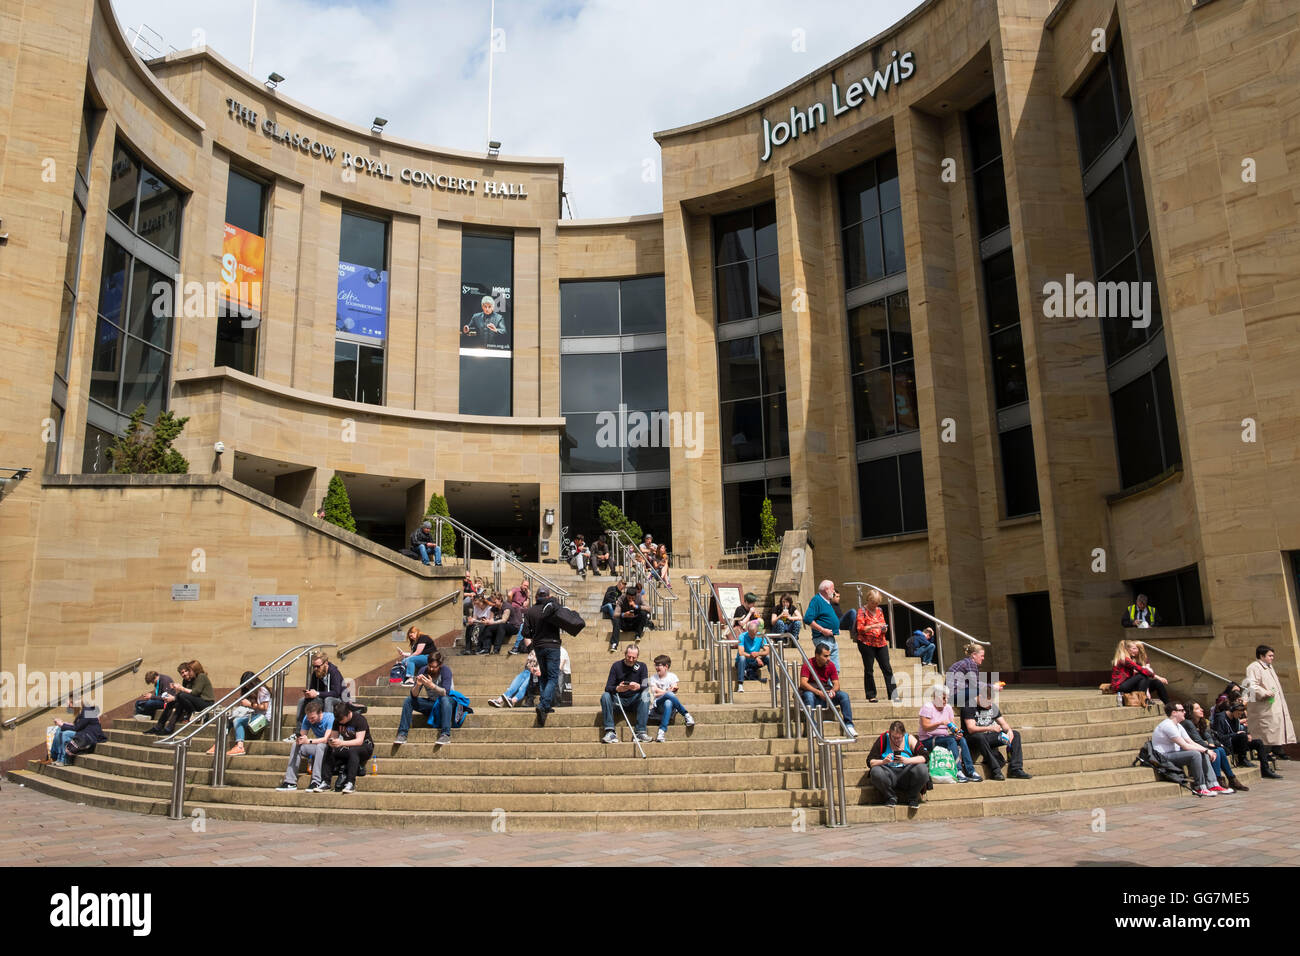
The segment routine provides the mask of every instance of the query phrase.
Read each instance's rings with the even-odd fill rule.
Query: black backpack
[[[1133,762],[1133,766],[1141,765],[1149,767],[1154,770],[1158,779],[1185,786],[1190,790],[1192,786],[1191,782],[1185,773],[1175,764],[1170,761],[1154,747],[1151,741],[1147,741],[1142,747],[1138,755]]]

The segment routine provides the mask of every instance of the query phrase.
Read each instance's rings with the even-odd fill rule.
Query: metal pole
[[[224,786],[225,757],[227,734],[227,715],[224,711],[217,719],[215,731],[215,744],[211,783],[212,787],[217,788]]]
[[[168,818],[174,820],[184,819],[184,794],[188,741],[183,741],[174,746],[174,756],[172,790]]]
[[[837,803],[839,814],[840,826],[847,826],[846,788],[845,783],[843,752],[843,746],[836,746],[836,767],[838,788]]]
[[[888,609],[888,626],[890,638],[889,643],[889,647],[897,647],[895,629],[894,625],[895,621],[894,616],[894,603],[891,598],[887,605]]]
[[[282,669],[276,672],[272,680],[272,699],[270,707],[270,725],[273,740],[278,740],[283,729],[284,693],[284,671]]]
[[[935,633],[936,653],[936,659],[938,663],[938,671],[940,675],[945,674],[942,645],[942,629],[943,625],[940,623],[936,623]]]
[[[252,76],[254,68],[254,55],[257,9],[257,0],[253,0],[251,17],[250,22],[250,39],[249,62],[248,72]]]
[[[491,129],[492,125],[492,93],[494,60],[495,4],[495,0],[492,0],[491,7],[489,41],[489,71],[488,94],[487,127],[487,143],[492,141]]]
[[[832,784],[831,745],[823,742],[820,747],[822,759],[822,774],[823,790],[825,798],[827,811],[827,823],[832,827],[837,826],[836,815],[837,808],[834,797]]]

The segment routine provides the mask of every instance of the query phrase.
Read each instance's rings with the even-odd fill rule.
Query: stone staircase
[[[353,794],[276,792],[287,760],[289,719],[274,740],[252,741],[247,755],[228,759],[225,788],[209,787],[213,757],[202,755],[213,735],[206,729],[188,759],[186,813],[200,811],[214,819],[321,824],[524,830],[625,830],[775,826],[821,821],[823,794],[807,785],[807,743],[781,737],[768,686],[751,680],[731,705],[715,705],[717,684],[705,680],[705,656],[681,630],[646,632],[642,660],[667,652],[681,681],[680,696],[699,722],[689,732],[676,720],[665,743],[646,743],[647,760],[639,757],[626,724],[617,728],[619,743],[602,745],[598,702],[613,655],[607,649],[608,625],[585,608],[607,586],[605,577],[583,582],[565,568],[564,581],[590,624],[580,636],[566,639],[574,674],[574,705],[559,708],[540,729],[531,710],[495,709],[488,704],[522,668],[522,658],[509,656],[449,657],[457,688],[471,697],[475,711],[444,748],[435,746],[436,733],[418,717],[405,747],[391,746],[406,689],[386,683],[359,689],[377,743],[374,766]],[[850,695],[860,740],[845,748],[849,823],[1017,814],[1103,806],[1179,795],[1177,786],[1155,782],[1151,771],[1130,764],[1158,719],[1156,713],[1115,706],[1114,698],[1083,690],[1011,688],[1003,693],[1002,708],[1024,739],[1025,766],[1035,779],[939,786],[929,792],[919,811],[885,807],[866,781],[866,756],[874,737],[896,718],[915,728],[917,708],[864,702],[861,660],[845,638],[841,646],[843,685]],[[9,777],[33,789],[90,805],[166,814],[171,788],[171,750],[152,746],[143,723],[120,719],[105,727],[110,740],[68,768],[33,763]],[[891,657],[895,670],[924,687],[937,675],[896,651]],[[1251,783],[1258,771],[1242,770],[1241,778]]]

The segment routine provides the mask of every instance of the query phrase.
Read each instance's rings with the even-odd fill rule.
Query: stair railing
[[[898,604],[935,625],[935,639],[937,668],[940,674],[944,673],[943,647],[941,639],[945,629],[955,635],[969,642],[985,646],[991,646],[991,642],[978,639],[967,633],[879,587],[865,582],[844,582],[844,587],[856,587],[859,607],[864,606],[864,589],[878,591],[886,602],[890,646],[897,648],[894,609],[894,605]]]
[[[1164,649],[1143,641],[1138,640],[1134,642],[1151,651],[1154,651],[1179,662],[1195,670],[1215,678],[1227,684],[1238,683],[1204,667],[1187,660]]]
[[[80,685],[65,696],[60,694],[56,699],[54,694],[47,695],[47,704],[30,709],[0,723],[0,729],[10,730],[55,708],[66,706],[68,701],[75,700],[95,691],[107,683],[127,673],[137,672],[144,658],[137,658],[132,661],[121,665],[107,673],[96,677],[87,684]]]
[[[510,556],[507,552],[472,529],[451,517],[434,515],[433,520],[435,525],[434,536],[435,541],[441,541],[442,524],[450,524],[465,540],[465,569],[468,574],[472,568],[472,547],[475,542],[490,553],[493,571],[494,591],[503,592],[502,579],[505,567],[509,566],[530,582],[530,592],[535,596],[540,587],[544,587],[563,604],[570,595],[569,591]]]

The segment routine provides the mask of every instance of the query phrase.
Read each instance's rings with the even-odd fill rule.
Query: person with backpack
[[[1151,740],[1154,749],[1167,760],[1187,772],[1193,781],[1193,791],[1199,796],[1215,796],[1226,790],[1216,783],[1210,785],[1214,775],[1208,749],[1193,742],[1182,726],[1186,716],[1184,707],[1180,702],[1174,701],[1165,705],[1166,719],[1156,727]]]
[[[417,711],[427,716],[427,725],[439,728],[438,745],[450,744],[453,718],[453,702],[449,696],[453,690],[452,668],[444,663],[441,652],[434,651],[426,666],[418,672],[408,697],[404,701],[394,746],[405,745],[412,721],[413,714]]]
[[[921,795],[929,786],[929,774],[925,752],[919,746],[917,737],[907,734],[902,720],[893,720],[887,732],[880,735],[873,745],[868,757],[870,783],[885,799],[885,806],[896,806],[900,797],[906,799],[911,809],[920,807]]]
[[[560,652],[562,641],[559,625],[554,616],[560,605],[552,599],[548,588],[540,588],[537,593],[536,603],[524,614],[523,637],[529,642],[536,657],[539,669],[539,691],[536,711],[538,726],[544,727],[548,714],[552,712],[561,670]]]
[[[917,629],[908,639],[905,647],[907,656],[920,658],[923,665],[932,664],[936,651],[933,628]]]
[[[367,720],[361,713],[362,707],[342,701],[336,701],[333,710],[334,719],[332,731],[326,740],[327,750],[322,778],[328,788],[335,774],[340,778],[334,786],[334,792],[354,793],[356,778],[360,769],[373,755],[374,746]]]
[[[97,744],[107,742],[108,738],[103,731],[98,714],[98,708],[86,707],[83,702],[74,702],[76,714],[72,722],[66,722],[58,719],[54,720],[55,732],[49,756],[43,763],[56,763],[61,766],[66,766],[72,763],[74,757],[92,752]]]

